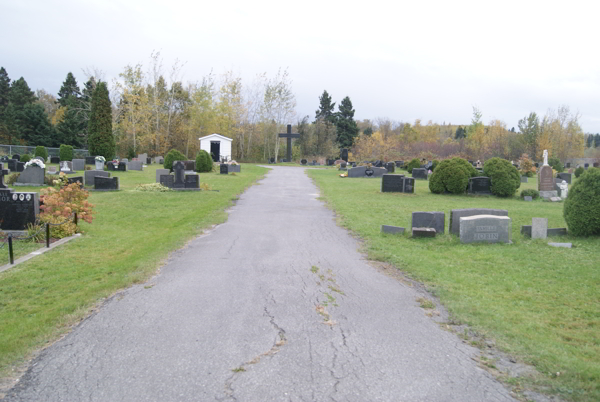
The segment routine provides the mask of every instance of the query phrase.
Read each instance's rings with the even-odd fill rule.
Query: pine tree
[[[328,122],[335,124],[335,115],[334,110],[335,106],[335,102],[331,102],[332,98],[325,89],[323,93],[319,98],[320,102],[319,108],[320,109],[316,110],[315,122],[320,119],[323,119]]]
[[[104,156],[106,160],[111,160],[115,152],[115,142],[112,130],[112,108],[106,83],[102,82],[98,82],[92,96],[90,118],[88,124],[88,137],[89,151],[91,155],[99,155]]]
[[[69,106],[69,101],[73,98],[78,99],[81,95],[81,93],[76,80],[72,73],[69,72],[58,93],[58,98],[57,102],[62,106]]]
[[[34,92],[32,91],[23,77],[22,77],[12,83],[10,91],[10,100],[14,106],[17,110],[23,108],[25,105],[34,103],[36,99]]]
[[[10,79],[4,67],[0,67],[0,119],[2,115],[4,110],[8,104],[10,97]]]
[[[353,118],[355,111],[352,106],[351,99],[347,96],[342,101],[339,106],[339,110],[336,117],[337,137],[337,142],[341,148],[348,148],[352,146],[355,139],[359,133],[359,129],[357,124]]]
[[[56,133],[54,128],[50,123],[43,106],[37,103],[29,104],[24,107],[19,124],[20,128],[20,138],[30,145],[55,146],[59,145],[56,139]]]

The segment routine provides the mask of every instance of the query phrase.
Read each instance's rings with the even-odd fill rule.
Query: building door
[[[219,162],[220,160],[220,141],[211,141],[211,155],[214,162]]]

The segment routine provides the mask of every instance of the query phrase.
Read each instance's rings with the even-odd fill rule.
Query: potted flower
[[[95,166],[96,170],[104,170],[104,164],[106,160],[105,159],[103,156],[96,156],[95,159]]]
[[[24,167],[25,169],[29,167],[30,166],[36,166],[42,168],[40,169],[45,169],[45,164],[39,159],[31,159],[31,160],[25,163]]]

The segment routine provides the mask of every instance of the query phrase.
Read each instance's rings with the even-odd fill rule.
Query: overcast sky
[[[496,117],[515,129],[519,120],[533,110],[543,117],[547,110],[564,104],[580,114],[580,124],[585,132],[600,133],[600,59],[598,18],[600,6],[593,1],[414,1],[407,4],[402,1],[257,1],[53,0],[0,0],[1,20],[0,65],[5,67],[11,79],[25,78],[32,89],[41,89],[56,94],[69,71],[73,72],[81,86],[85,80],[82,68],[93,67],[103,70],[109,82],[127,65],[143,64],[146,72],[152,51],[161,51],[165,73],[176,58],[186,63],[183,72],[183,81],[199,81],[212,70],[216,75],[231,70],[249,84],[255,75],[264,71],[272,78],[279,68],[288,68],[297,102],[297,116],[314,115],[320,96],[325,89],[338,104],[345,95],[351,98],[358,119],[388,118],[396,121],[432,120],[438,123],[469,124],[473,106],[480,108],[485,124]]]

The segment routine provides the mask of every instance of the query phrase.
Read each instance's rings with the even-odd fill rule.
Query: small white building
[[[200,142],[200,149],[207,151],[212,157],[214,162],[218,162],[223,159],[227,161],[231,160],[232,139],[215,133],[213,134],[199,138]]]

